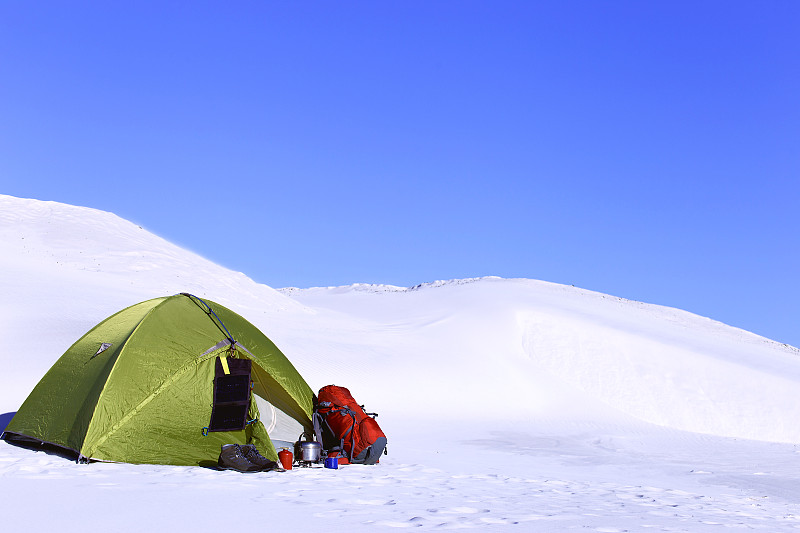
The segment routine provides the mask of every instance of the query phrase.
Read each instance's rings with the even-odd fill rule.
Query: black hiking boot
[[[255,445],[252,444],[240,445],[243,456],[252,463],[261,467],[262,471],[280,470],[278,463],[270,460],[261,455],[258,451]]]
[[[241,472],[258,472],[264,470],[261,466],[250,461],[245,455],[240,445],[236,444],[226,444],[221,446],[221,452],[218,461],[218,468],[225,470],[235,470]]]

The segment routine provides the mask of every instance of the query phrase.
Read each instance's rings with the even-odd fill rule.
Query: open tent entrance
[[[278,409],[267,400],[259,396],[254,394],[253,397],[260,413],[260,418],[266,430],[276,449],[292,445],[305,430],[302,424],[298,422],[284,412]]]

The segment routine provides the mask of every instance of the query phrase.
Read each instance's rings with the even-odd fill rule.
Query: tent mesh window
[[[220,358],[217,358],[215,364],[214,399],[209,427],[209,431],[233,431],[245,429],[251,398],[251,360],[227,358],[227,362],[230,374],[226,374]]]

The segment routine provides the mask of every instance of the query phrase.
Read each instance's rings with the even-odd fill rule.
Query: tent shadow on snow
[[[9,423],[16,413],[17,412],[9,412],[7,413],[0,414],[0,433],[4,432]]]
[[[79,461],[97,460],[130,463],[215,466],[222,444],[252,442],[267,459],[278,460],[273,440],[294,441],[303,433],[312,434],[313,391],[281,351],[262,332],[238,314],[218,304],[185,293],[153,299],[125,308],[95,326],[67,350],[43,377],[16,413],[2,414],[3,440],[27,447],[56,450]]]

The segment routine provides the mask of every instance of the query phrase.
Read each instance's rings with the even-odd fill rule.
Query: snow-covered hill
[[[641,303],[562,285],[523,279],[488,278],[439,282],[406,289],[384,286],[364,286],[282,290],[310,308],[330,310],[373,323],[370,329],[374,345],[401,348],[400,357],[360,362],[367,368],[380,367],[422,392],[409,401],[419,408],[432,407],[449,412],[459,412],[461,389],[474,390],[480,399],[468,411],[495,418],[594,418],[599,410],[611,410],[670,428],[735,437],[800,443],[800,399],[797,394],[800,377],[800,355],[796,349],[685,311]]]
[[[332,382],[348,386],[379,418],[389,438],[389,455],[376,468],[354,466],[337,471],[307,470],[249,476],[190,468],[100,464],[82,465],[0,443],[0,499],[5,505],[5,525],[80,530],[104,527],[122,531],[174,528],[204,530],[244,526],[260,515],[281,529],[306,526],[349,531],[391,527],[476,528],[518,531],[594,530],[599,531],[706,531],[725,525],[774,531],[800,528],[799,414],[800,356],[798,350],[688,312],[631,301],[568,286],[523,279],[486,278],[437,282],[409,288],[380,285],[274,290],[180,248],[115,215],[97,210],[0,195],[0,422],[7,421],[45,371],[84,332],[111,313],[141,300],[186,291],[225,304],[250,320],[278,344],[315,389]],[[220,494],[251,511],[242,515],[199,513],[192,510],[217,508]],[[95,512],[74,515],[90,501]]]
[[[158,296],[187,292],[213,299],[224,305],[231,304],[252,320],[267,313],[303,312],[300,305],[269,287],[255,283],[243,274],[223,268],[195,254],[182,249],[113,214],[93,209],[0,195],[0,326],[0,335],[6,339],[18,339],[8,349],[0,350],[0,360],[5,361],[23,357],[27,364],[5,364],[5,376],[9,378],[0,397],[0,410],[9,411],[16,409],[41,376],[70,345],[100,320],[129,305]]]

